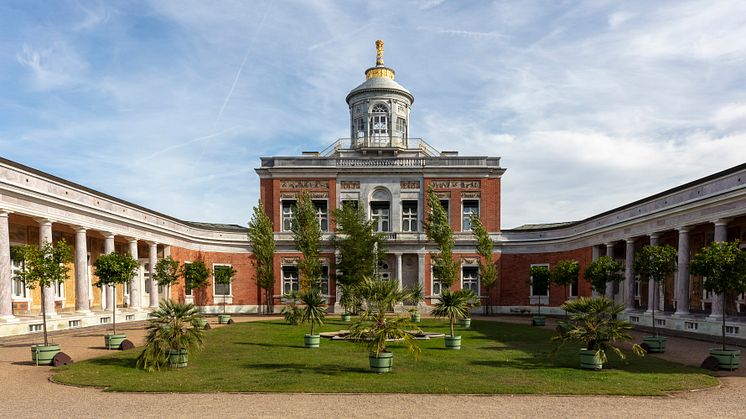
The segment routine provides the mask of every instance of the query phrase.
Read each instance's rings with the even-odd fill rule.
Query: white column
[[[403,286],[402,281],[402,253],[395,253],[396,271],[396,277],[399,285],[399,289],[401,290]]]
[[[714,222],[715,227],[714,232],[714,242],[723,242],[727,241],[727,226],[730,219],[720,219]],[[724,300],[723,294],[714,294],[712,297],[711,313],[709,317],[717,319],[721,319],[722,317]]]
[[[418,281],[421,286],[425,289],[425,253],[418,253]],[[426,289],[424,293],[427,296],[429,296],[431,290]]]
[[[138,309],[142,307],[141,296],[141,291],[139,274],[138,276],[137,274],[131,279],[130,284],[129,297],[130,299],[129,304],[131,308]],[[129,238],[129,252],[133,259],[138,260],[138,240],[135,238]]]
[[[75,227],[75,273],[75,306],[76,312],[85,314],[90,313],[89,291],[87,263],[87,243],[86,228],[80,227]]]
[[[598,260],[600,256],[600,252],[599,247],[598,245],[594,245],[591,247],[592,253],[592,261],[594,262]],[[591,294],[594,298],[600,295],[596,290],[592,288],[591,290]]]
[[[164,258],[172,256],[171,255],[171,246],[169,245],[164,245],[163,250],[163,254]],[[169,285],[164,288],[164,291],[168,299],[171,299],[171,286]],[[337,300],[338,302],[339,294],[339,290],[338,292],[339,287],[337,287]]]
[[[648,281],[648,291],[647,308],[646,313],[652,313],[653,307],[653,302],[655,294],[655,283],[650,278]],[[650,235],[650,246],[657,246],[659,239],[659,233],[654,233]]]
[[[40,291],[44,293],[45,307],[46,315],[51,318],[56,317],[55,293],[52,285],[45,287]],[[40,234],[39,238],[40,246],[42,246],[46,243],[52,243],[52,222],[47,219],[37,219],[40,226]]]
[[[630,238],[626,240],[625,265],[624,298],[625,310],[633,310],[635,307],[635,294],[634,289],[635,277],[633,269],[634,251],[635,238]]]
[[[9,226],[8,218],[9,212],[0,209],[0,322],[12,322],[19,321],[13,316],[12,303],[12,269],[10,253]]]
[[[605,297],[614,300],[614,285],[616,285],[612,282],[609,282],[606,284]],[[607,243],[606,246],[606,256],[611,257],[613,260],[614,253],[613,249],[615,244],[611,243]]]
[[[150,282],[149,299],[150,307],[158,307],[159,303],[158,285],[154,278],[155,273],[155,269],[157,262],[157,242],[149,242],[149,268]]]
[[[116,305],[115,286],[104,286],[102,289],[102,309],[112,309]],[[109,254],[115,252],[115,243],[114,241],[115,235],[111,233],[105,232],[104,235],[104,254]]]
[[[689,315],[689,227],[682,227],[678,229],[678,264],[676,282],[676,308],[675,315]]]

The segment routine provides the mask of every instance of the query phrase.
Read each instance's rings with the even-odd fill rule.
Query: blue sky
[[[374,39],[385,39],[385,63],[396,70],[397,80],[415,94],[410,131],[440,149],[502,157],[502,165],[508,169],[503,178],[503,227],[581,219],[746,161],[746,1],[514,1],[201,1],[6,1],[0,2],[0,154],[4,157],[182,219],[245,224],[258,195],[259,181],[253,170],[263,155],[295,155],[305,150],[321,150],[337,138],[349,136],[345,94],[364,80],[363,71],[374,63]]]

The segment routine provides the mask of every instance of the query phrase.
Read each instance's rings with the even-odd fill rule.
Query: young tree
[[[578,281],[580,267],[578,261],[573,259],[568,259],[564,260],[557,262],[551,272],[550,278],[550,282],[564,287],[564,295],[567,300],[569,298],[568,291],[568,287]],[[567,310],[564,315],[567,317]]]
[[[300,288],[303,291],[313,288],[320,291],[320,282],[322,271],[321,261],[319,260],[320,254],[320,248],[319,244],[322,234],[317,215],[317,211],[311,199],[309,192],[305,190],[302,191],[294,209],[294,214],[291,230],[293,234],[293,239],[296,247],[303,255],[303,260],[298,262],[298,268],[301,275],[300,282]]]
[[[550,282],[550,269],[546,266],[532,266],[530,269],[531,276],[530,280],[530,284],[533,288],[536,293],[540,296],[547,294]],[[541,297],[539,297],[538,301],[538,314],[540,317],[541,301]]]
[[[214,267],[214,280],[216,284],[225,285],[230,285],[234,278],[236,274],[236,270],[231,266],[223,265],[219,265]],[[227,294],[223,293],[223,314],[227,313],[226,312],[226,295]]]
[[[366,219],[365,211],[360,205],[356,206],[346,201],[342,207],[334,210],[333,215],[335,219],[337,228],[332,241],[338,255],[336,266],[336,278],[337,284],[350,287],[349,291],[353,292],[355,286],[360,285],[365,277],[374,277],[377,267],[377,262],[384,257],[386,249],[385,235],[375,232],[375,221]]]
[[[210,271],[205,264],[203,260],[198,259],[190,263],[184,263],[181,268],[181,275],[185,281],[185,289],[195,290],[202,290],[211,284],[209,282]]]
[[[658,246],[646,245],[636,253],[633,267],[636,275],[639,275],[640,281],[644,282],[648,282],[649,286],[654,286],[653,298],[652,302],[647,302],[651,308],[654,336],[658,336],[655,319],[656,301],[656,297],[658,293],[658,287],[663,284],[666,277],[676,271],[677,267],[677,253],[676,249],[669,245]]]
[[[605,293],[607,283],[612,282],[618,283],[624,279],[623,273],[624,267],[621,262],[615,260],[608,256],[601,256],[598,260],[591,262],[586,269],[584,275],[586,280],[590,282],[594,291],[601,294]]]
[[[265,305],[266,314],[271,314],[273,311],[273,300],[272,296],[275,283],[274,266],[274,256],[276,247],[274,237],[272,221],[266,213],[260,200],[257,205],[253,208],[253,214],[248,226],[248,235],[251,248],[254,256],[255,276],[255,280],[258,286],[264,290],[265,298]]]
[[[95,274],[99,279],[95,286],[103,287],[106,286],[115,286],[118,284],[124,284],[128,282],[134,277],[139,266],[138,262],[128,254],[109,253],[98,257],[94,263]],[[113,334],[116,335],[116,297],[112,303],[112,315]]]
[[[435,242],[439,251],[431,254],[433,276],[438,279],[442,286],[446,289],[450,288],[458,276],[459,267],[457,262],[453,260],[453,249],[455,244],[452,230],[448,221],[448,217],[437,196],[433,189],[429,188],[426,195],[429,210],[427,218],[424,224],[426,234],[428,239]]]
[[[471,229],[477,241],[477,252],[481,257],[479,263],[480,284],[487,289],[487,303],[485,306],[485,314],[491,307],[491,298],[492,290],[497,284],[498,274],[493,259],[493,242],[482,222],[478,217],[471,217]]]
[[[56,243],[44,242],[40,247],[29,245],[18,246],[14,251],[15,260],[21,261],[21,271],[18,275],[29,289],[41,288],[41,302],[43,325],[44,346],[49,346],[48,340],[44,288],[63,282],[69,278],[69,264],[72,260],[72,248],[62,239]]]
[[[168,287],[177,283],[179,279],[179,262],[169,256],[158,260],[156,264],[153,279],[160,286]]]
[[[733,242],[714,242],[700,250],[690,261],[690,270],[692,274],[703,276],[707,278],[703,285],[704,289],[715,294],[732,295],[746,292],[746,252],[740,249],[738,240]],[[723,304],[722,319],[722,350],[726,351],[725,340],[725,304]]]

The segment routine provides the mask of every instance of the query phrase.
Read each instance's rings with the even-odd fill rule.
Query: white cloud
[[[24,43],[16,56],[17,62],[31,71],[31,82],[36,90],[48,90],[68,87],[77,84],[81,75],[87,68],[87,64],[77,53],[74,49],[64,42],[56,41],[46,48],[36,48]]]

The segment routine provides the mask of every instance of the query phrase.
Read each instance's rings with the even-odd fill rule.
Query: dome
[[[347,103],[349,104],[352,97],[359,93],[368,92],[382,92],[387,91],[401,94],[406,96],[412,102],[414,101],[414,97],[408,90],[392,79],[387,77],[373,77],[368,79],[350,91],[346,98]]]

